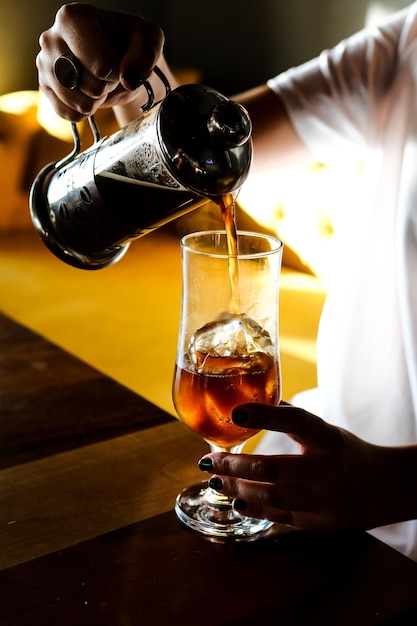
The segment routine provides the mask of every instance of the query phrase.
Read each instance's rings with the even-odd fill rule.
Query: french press
[[[245,109],[210,87],[194,84],[181,86],[172,91],[164,74],[156,67],[156,73],[165,86],[166,94],[162,101],[155,103],[152,89],[147,82],[148,99],[140,117],[110,136],[101,138],[93,116],[89,120],[94,140],[93,145],[82,152],[76,124],[71,124],[75,147],[67,157],[42,169],[33,183],[30,194],[30,208],[33,224],[44,243],[58,258],[75,267],[85,269],[99,269],[116,262],[126,251],[131,241],[194,209],[211,200],[217,201],[222,195],[237,193],[249,173],[252,155],[251,122]]]

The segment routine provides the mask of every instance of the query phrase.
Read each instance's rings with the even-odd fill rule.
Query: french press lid
[[[252,156],[251,122],[245,108],[211,88],[197,84],[180,86],[166,96],[159,109],[157,126],[159,135],[159,143],[167,165],[174,177],[187,188],[201,195],[215,198],[221,195],[234,192],[240,188],[248,174]]]

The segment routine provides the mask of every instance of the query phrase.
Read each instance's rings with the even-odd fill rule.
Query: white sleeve
[[[372,147],[384,123],[385,116],[388,112],[390,87],[395,79],[402,55],[410,44],[417,45],[417,20],[416,16],[417,2],[408,8],[396,13],[380,26],[365,29],[345,40],[332,49],[325,51],[317,58],[298,67],[289,70],[268,81],[268,85],[280,95],[297,133],[319,161],[326,162],[341,154],[357,159],[362,157],[368,147]]]

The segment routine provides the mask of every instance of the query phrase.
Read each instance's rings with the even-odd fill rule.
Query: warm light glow
[[[5,94],[0,96],[0,110],[4,112],[19,115],[26,113],[31,107],[37,107],[38,103],[38,91],[21,91]]]
[[[39,102],[37,119],[40,125],[51,135],[65,141],[72,141],[72,137],[71,124],[67,121],[59,117],[55,112],[48,98],[40,91],[39,94]]]
[[[315,366],[316,362],[316,342],[315,338],[311,340],[293,337],[287,337],[285,336],[280,338],[280,349],[282,353],[288,354],[299,359],[301,361],[306,361]]]
[[[350,163],[341,163],[336,166],[329,168],[317,163],[310,165],[251,175],[242,188],[238,198],[239,205],[247,213],[263,228],[270,231],[283,240],[285,244],[295,252],[301,262],[326,283],[331,279],[333,235],[337,221],[337,213],[342,210],[342,206],[352,200],[350,195],[356,189],[361,167]]]
[[[71,126],[69,122],[61,118],[55,113],[51,104],[47,97],[41,91],[29,90],[8,93],[0,96],[0,111],[16,115],[23,115],[33,108],[36,112],[36,120],[49,134],[65,141],[72,141],[72,135]]]
[[[379,23],[395,11],[397,10],[398,6],[394,5],[390,2],[386,2],[382,1],[376,2],[370,2],[367,8],[365,22],[365,26],[371,26],[375,25]]]
[[[331,215],[332,206],[329,197],[329,177],[328,170],[318,164],[313,164],[307,167],[301,167],[253,175],[245,184],[239,196],[239,205],[262,227],[271,231],[283,240],[285,244],[295,251],[301,261],[320,277],[325,277],[333,230]]]

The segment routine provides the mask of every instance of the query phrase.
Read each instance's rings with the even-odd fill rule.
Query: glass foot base
[[[232,500],[208,487],[207,482],[185,488],[177,497],[175,507],[175,512],[180,521],[190,528],[207,536],[220,538],[251,539],[271,528],[274,523],[268,520],[247,517],[232,508]]]

